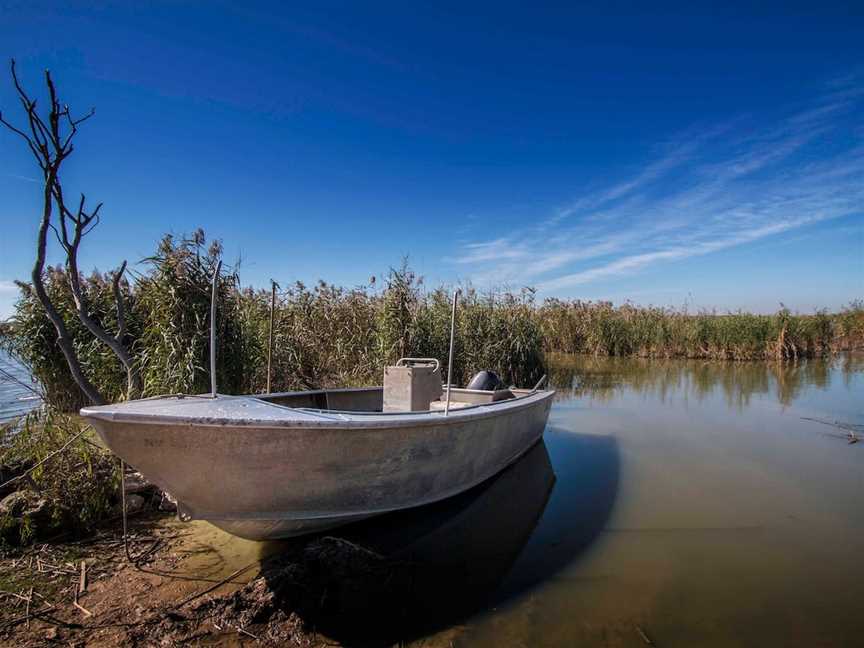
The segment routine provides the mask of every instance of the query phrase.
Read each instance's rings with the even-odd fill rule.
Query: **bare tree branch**
[[[140,375],[132,357],[122,340],[123,335],[112,336],[92,317],[86,295],[81,283],[81,275],[78,263],[78,249],[83,238],[98,222],[98,214],[101,204],[92,212],[88,214],[84,208],[86,197],[82,194],[77,212],[72,215],[64,205],[60,205],[60,222],[68,218],[72,222],[73,230],[72,239],[65,244],[67,273],[72,293],[79,319],[94,336],[110,348],[127,370],[127,394],[129,398],[137,397],[142,390]],[[119,273],[115,277],[113,284],[115,298],[119,300],[116,305],[119,313],[123,313],[122,295],[119,289]],[[125,328],[125,322],[118,321],[118,326]],[[122,267],[126,265],[125,260]]]
[[[31,276],[34,291],[52,323],[57,333],[57,343],[65,357],[73,378],[89,400],[95,404],[105,404],[105,399],[91,382],[84,375],[79,361],[64,321],[48,296],[43,283],[48,228],[51,222],[53,200],[51,187],[55,180],[54,170],[52,170],[46,179],[43,200],[43,212],[37,238],[37,254],[32,271]]]
[[[74,151],[73,140],[80,124],[94,115],[94,108],[79,118],[72,117],[69,106],[59,101],[56,87],[49,71],[45,71],[45,80],[50,104],[46,120],[38,113],[36,100],[30,98],[19,80],[14,59],[10,63],[11,77],[19,99],[26,115],[29,132],[13,125],[0,115],[0,123],[25,141],[43,172],[44,182],[42,215],[37,240],[36,258],[31,275],[34,291],[57,332],[59,345],[66,359],[74,379],[90,401],[97,404],[105,403],[105,399],[84,375],[64,321],[47,294],[43,281],[46,258],[47,234],[49,229],[53,230],[65,253],[68,278],[79,319],[94,336],[109,347],[126,369],[128,380],[128,398],[134,398],[143,390],[140,374],[124,342],[126,327],[123,298],[120,282],[126,267],[126,260],[113,276],[112,287],[117,309],[118,331],[113,337],[93,318],[81,280],[78,258],[78,251],[83,238],[100,223],[101,202],[91,211],[86,211],[86,197],[82,194],[76,211],[71,211],[66,204],[59,175],[62,162]],[[53,222],[55,206],[59,227]]]

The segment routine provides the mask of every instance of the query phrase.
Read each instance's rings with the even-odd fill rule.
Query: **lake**
[[[561,360],[552,378],[560,391],[544,440],[557,480],[535,528],[485,610],[470,618],[456,645],[485,646],[655,645],[660,646],[848,646],[864,644],[864,443],[848,443],[848,430],[815,421],[838,422],[864,433],[864,361],[858,358],[803,362],[796,365],[573,358]]]
[[[304,617],[311,626],[348,645],[358,645],[360,637],[444,647],[660,646],[847,646],[864,644],[864,442],[850,443],[850,433],[864,438],[864,358],[852,357],[784,364],[557,357],[550,377],[558,391],[543,442],[496,478],[445,502],[378,518],[328,533],[351,543],[363,564],[340,567],[376,574],[378,555],[401,564],[364,583],[322,578],[321,606]],[[202,521],[177,526],[186,530],[178,571],[199,577],[224,577],[253,560],[280,553],[286,543],[254,543],[229,536]]]
[[[312,620],[328,633],[347,642],[358,632],[405,622],[400,636],[444,646],[761,646],[847,646],[864,644],[864,443],[848,443],[848,428],[864,431],[864,361],[854,358],[781,364],[579,358],[559,358],[551,378],[559,391],[543,443],[498,478],[453,502],[383,518],[335,534],[417,566],[401,610],[370,611],[366,606],[375,596],[362,593],[360,622]]]
[[[28,370],[8,355],[4,350],[0,349],[0,422],[7,421],[24,414],[38,405],[40,401],[35,394],[39,392],[39,387],[32,379]]]

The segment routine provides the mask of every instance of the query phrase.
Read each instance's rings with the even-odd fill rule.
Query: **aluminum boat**
[[[234,535],[257,540],[281,538],[317,532],[387,512],[424,505],[453,496],[491,478],[528,451],[543,436],[554,392],[548,389],[494,388],[490,389],[443,387],[436,361],[405,359],[385,370],[384,387],[333,389],[240,396],[233,395],[169,396],[85,408],[80,411],[112,451],[178,500],[181,517],[203,519]]]

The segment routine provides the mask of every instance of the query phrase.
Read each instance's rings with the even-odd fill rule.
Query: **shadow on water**
[[[553,577],[565,567],[574,563],[590,548],[607,524],[618,496],[620,475],[620,459],[617,439],[611,436],[580,434],[550,426],[546,430],[545,441],[552,459],[556,474],[561,475],[550,497],[542,518],[502,587],[494,596],[495,604],[502,603],[523,593]]]
[[[296,611],[310,627],[347,645],[385,645],[415,639],[447,628],[484,609],[524,593],[577,559],[604,527],[615,500],[618,476],[617,446],[611,438],[553,432],[554,471],[546,443],[541,441],[516,463],[483,484],[446,501],[358,523],[317,538],[285,542],[281,553],[271,557],[262,572],[279,608]],[[567,484],[556,483],[555,470],[568,471]]]

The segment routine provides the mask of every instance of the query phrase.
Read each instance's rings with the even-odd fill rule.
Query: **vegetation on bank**
[[[77,417],[61,413],[49,407],[36,410],[19,420],[0,428],[0,545],[15,545],[62,536],[67,539],[91,531],[106,518],[116,513],[119,500],[117,461],[107,449],[94,442],[89,428]]]
[[[271,390],[276,391],[346,385],[381,384],[383,366],[404,356],[437,358],[446,364],[448,354],[451,295],[444,287],[425,292],[421,279],[405,266],[391,270],[379,287],[340,288],[321,282],[310,288],[299,282],[278,291],[275,310]],[[172,393],[200,393],[209,391],[209,319],[211,279],[222,250],[218,242],[208,245],[201,230],[189,238],[164,237],[142,273],[118,283],[125,305],[125,333],[122,342],[130,349],[142,378],[145,396]],[[458,314],[453,380],[463,384],[479,368],[494,369],[510,384],[531,385],[543,375],[542,339],[531,292],[484,295],[470,288],[462,292]],[[222,393],[260,393],[266,389],[271,292],[241,287],[236,271],[219,276],[217,292],[217,382]],[[22,283],[12,331],[3,341],[8,350],[27,365],[44,388],[47,401],[62,410],[73,411],[88,402],[71,375],[56,342],[56,333],[31,286]],[[124,398],[128,375],[114,354],[79,322],[65,267],[53,267],[45,271],[44,287],[64,321],[85,375],[109,401]],[[111,275],[97,273],[80,278],[92,318],[107,331],[116,331],[118,326]]]
[[[824,355],[861,346],[864,339],[864,302],[855,302],[838,314],[797,315],[783,309],[773,315],[692,313],[671,309],[549,299],[537,304],[532,291],[485,293],[464,289],[458,308],[454,379],[463,384],[478,369],[493,369],[511,384],[530,385],[546,372],[544,354],[555,352],[618,356],[705,358],[736,360],[771,359],[789,360]],[[310,288],[299,282],[277,292],[272,363],[272,391],[380,383],[382,367],[404,356],[439,358],[447,370],[451,292],[443,287],[428,290],[406,265],[391,270],[380,285],[341,288],[321,282]],[[209,391],[209,317],[211,278],[222,251],[218,241],[208,245],[201,230],[188,238],[164,237],[142,273],[118,283],[125,305],[125,331],[122,342],[130,349],[142,378],[145,396],[169,393],[199,393]],[[236,270],[218,278],[217,317],[217,383],[223,393],[254,393],[266,390],[271,291],[242,288]],[[87,403],[56,344],[56,333],[29,284],[21,284],[22,294],[3,344],[30,368],[43,387],[48,401],[60,410],[73,411]],[[113,353],[84,327],[77,316],[66,268],[56,267],[45,271],[44,287],[64,320],[86,376],[110,401],[124,398],[128,374]],[[112,275],[96,273],[80,279],[94,320],[107,331],[118,330]]]
[[[655,307],[639,307],[629,304],[616,307],[607,302],[588,302],[547,299],[537,311],[546,350],[565,353],[586,353],[594,355],[733,360],[794,360],[800,358],[824,356],[841,351],[864,348],[864,301],[855,301],[836,315],[821,311],[811,315],[792,314],[786,307],[771,315],[759,315],[741,312],[721,314],[714,312],[689,313],[683,310]]]

